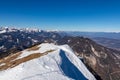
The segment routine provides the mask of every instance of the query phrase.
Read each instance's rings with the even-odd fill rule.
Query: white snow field
[[[27,50],[22,51],[22,55],[21,53],[16,59],[24,58],[25,57],[30,55],[31,54],[37,53],[41,54],[47,51],[52,50],[54,50],[43,56],[33,59],[30,60],[22,63],[12,68],[10,68],[0,71],[0,80],[96,80],[95,78],[88,70],[82,62],[74,53],[68,45],[55,45],[51,43],[44,43],[37,46],[39,48],[36,50],[30,50],[30,51],[26,49]]]

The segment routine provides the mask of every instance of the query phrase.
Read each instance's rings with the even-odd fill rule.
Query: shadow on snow
[[[60,50],[60,54],[59,52],[62,62],[60,66],[64,74],[69,77],[76,80],[88,80],[79,70],[73,63],[71,63],[65,54],[66,53],[62,50]]]

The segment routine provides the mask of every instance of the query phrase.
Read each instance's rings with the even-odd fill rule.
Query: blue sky
[[[118,0],[0,0],[0,26],[5,26],[24,27],[35,27],[46,30],[58,30],[77,31],[97,31],[102,32],[100,31],[107,32],[120,32],[120,1]]]

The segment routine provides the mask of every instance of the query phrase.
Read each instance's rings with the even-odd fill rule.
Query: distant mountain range
[[[90,38],[99,37],[109,38],[114,39],[120,39],[120,32],[87,32],[73,31],[62,31],[58,33],[61,33],[59,34],[70,36],[68,35],[73,36],[82,36]]]
[[[66,36],[75,36],[73,37],[77,36],[81,36],[89,38],[95,41],[101,45],[108,47],[113,49],[120,50],[120,33],[112,32],[78,32],[74,31],[76,32],[72,31],[63,32],[65,31],[61,32],[58,33],[61,34],[63,37],[63,35]]]
[[[78,56],[78,58],[80,58],[90,71],[95,77],[98,80],[118,80],[120,79],[120,51],[114,49],[111,49],[111,47],[108,48],[100,45],[100,43],[98,45],[98,42],[102,41],[98,38],[90,37],[87,38],[87,36],[79,37],[83,35],[79,35],[75,36],[69,34],[69,36],[66,32],[56,31],[46,31],[35,29],[16,29],[2,28],[0,31],[1,31],[0,38],[0,58],[3,59],[3,58],[11,55],[12,54],[22,51],[38,44],[45,43],[52,43],[56,45],[64,45],[66,44],[70,46],[73,50],[76,56]],[[96,42],[92,41],[95,40],[96,38]],[[106,43],[106,44],[110,42],[107,41]],[[106,38],[102,40],[107,40]],[[100,41],[97,41],[97,39],[100,40]],[[101,43],[104,42],[104,41],[101,42]],[[99,37],[101,36],[97,36]],[[92,38],[93,40],[91,40]],[[114,40],[116,40],[115,38]],[[64,64],[65,66],[65,63]]]
[[[115,49],[120,51],[120,39],[116,39],[108,38],[100,37],[96,37],[94,38],[90,38],[100,44],[109,48]]]
[[[40,30],[39,32],[39,30],[35,30],[35,31],[32,29],[28,30],[30,29],[13,29],[15,28],[11,29],[12,28],[8,29],[10,28],[5,28],[0,31],[3,32],[4,30],[4,33],[1,33],[0,36],[0,57],[3,57],[15,51],[20,51],[27,48],[32,46],[33,45],[44,42],[49,39],[50,41],[50,39],[53,40],[59,40],[60,36],[61,35],[54,33],[56,32],[48,32]]]

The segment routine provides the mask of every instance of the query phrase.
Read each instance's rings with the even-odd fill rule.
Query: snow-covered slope
[[[42,44],[29,49],[23,51],[9,56],[10,57],[7,57],[2,60],[0,60],[0,68],[3,71],[0,71],[0,80],[96,80],[93,75],[92,75],[81,61],[81,60],[76,57],[78,56],[76,56],[68,45],[64,45],[60,46],[52,44],[46,43],[44,43]],[[11,61],[10,59],[11,57]]]
[[[5,33],[6,33],[6,30],[2,30],[1,32],[0,30],[0,34]]]

